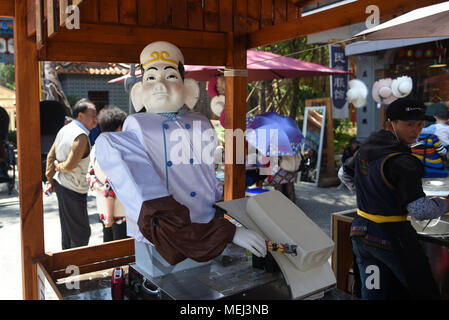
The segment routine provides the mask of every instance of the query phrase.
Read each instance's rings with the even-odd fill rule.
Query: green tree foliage
[[[1,85],[12,90],[15,90],[15,78],[14,65],[12,64],[1,64],[0,62],[0,85]]]
[[[248,101],[248,106],[247,110],[254,114],[261,113],[267,111],[273,111],[292,118],[296,120],[301,129],[305,107],[305,101],[308,99],[329,97],[330,93],[330,76],[315,76],[310,77],[283,79],[277,79],[269,81],[261,81],[248,84],[248,93],[252,93]],[[306,62],[310,62],[326,66],[329,66],[329,50],[327,45],[308,45],[306,37],[301,37],[258,48],[258,50],[268,51],[281,55],[299,59]],[[351,137],[356,136],[356,129],[348,119],[334,119],[334,131],[335,135],[334,144],[336,153],[341,151],[346,145]]]
[[[260,112],[269,111],[274,111],[284,115],[289,116],[297,120],[302,117],[304,110],[305,100],[311,98],[324,97],[329,95],[329,76],[324,76],[320,77],[310,77],[287,79],[277,79],[269,81],[261,81],[248,84],[248,92],[252,92],[255,87],[258,92],[256,95],[260,98],[255,100],[251,98],[248,102],[248,110],[252,110],[258,105],[260,105]],[[329,65],[329,55],[327,46],[309,45],[306,37],[301,37],[258,48],[260,50],[268,51],[285,56],[299,59],[303,61],[325,65]]]

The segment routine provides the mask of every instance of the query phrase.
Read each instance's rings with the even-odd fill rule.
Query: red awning
[[[247,50],[247,59],[248,81],[254,81],[278,79],[334,75],[337,74],[347,74],[348,72],[293,58],[283,56],[269,52],[263,51]],[[186,72],[185,76],[200,81],[209,81],[213,76],[222,75],[225,68],[224,66],[209,66],[187,65],[185,67]],[[126,75],[111,80],[107,83],[123,82],[130,75]],[[140,76],[140,70],[136,70],[136,76]]]

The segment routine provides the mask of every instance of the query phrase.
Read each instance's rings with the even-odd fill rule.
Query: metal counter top
[[[124,267],[125,273],[135,284],[136,274],[143,277],[147,288],[156,291],[160,289],[158,294],[152,296],[139,294],[135,295],[133,284],[128,283],[125,293],[125,300],[162,300],[287,300],[291,299],[289,289],[280,271],[273,273],[269,273],[262,269],[253,268],[251,257],[247,255],[243,248],[233,245],[227,247],[222,255],[213,260],[211,264],[192,269],[177,272],[153,278],[143,273],[134,263]],[[58,287],[64,299],[71,300],[111,300],[111,269],[89,275],[84,275],[78,290],[72,289],[68,290],[63,282],[58,283]],[[333,287],[321,292],[309,298],[321,300],[351,300],[357,298]]]

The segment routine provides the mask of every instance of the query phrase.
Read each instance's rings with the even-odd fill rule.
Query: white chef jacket
[[[103,133],[96,140],[96,155],[98,163],[106,175],[116,195],[126,208],[128,235],[139,241],[148,242],[139,231],[137,223],[142,203],[146,201],[172,195],[175,200],[189,208],[191,221],[197,223],[208,223],[214,216],[215,210],[212,206],[215,202],[221,199],[223,189],[215,174],[213,159],[218,140],[214,130],[206,117],[199,113],[190,112],[185,114],[161,114],[141,113],[128,116],[123,126],[123,132]]]

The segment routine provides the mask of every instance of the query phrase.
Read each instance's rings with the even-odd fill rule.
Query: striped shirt
[[[444,165],[443,158],[446,156],[447,152],[446,148],[444,147],[437,136],[433,134],[422,134],[418,137],[417,144],[412,147],[412,151],[413,155],[419,159],[424,166],[425,171],[424,178],[445,178],[449,175]]]

